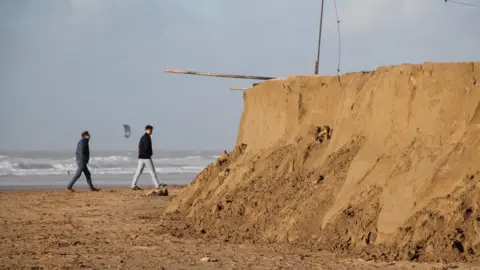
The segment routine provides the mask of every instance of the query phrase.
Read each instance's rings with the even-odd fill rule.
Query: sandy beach
[[[133,191],[129,189],[103,189],[99,192],[90,192],[82,189],[72,193],[65,190],[37,190],[0,192],[0,223],[2,227],[0,234],[0,269],[447,269],[451,268],[466,269],[473,265],[449,264],[425,264],[406,262],[377,262],[337,256],[327,252],[307,250],[281,244],[254,244],[225,242],[220,239],[208,240],[190,235],[189,230],[181,231],[183,220],[164,214],[164,209],[182,188],[181,186],[169,187],[170,197],[144,196],[146,191]],[[209,262],[202,261],[203,257],[209,257]]]
[[[474,26],[480,24],[480,0],[255,1],[172,1],[66,0],[0,1],[0,201],[0,269],[249,269],[480,269],[480,32]]]
[[[166,153],[157,160],[161,180],[175,185],[169,186],[169,196],[145,196],[149,190],[135,191],[127,188],[136,163],[134,154],[102,153],[91,164],[100,192],[88,192],[83,178],[79,181],[78,192],[71,193],[62,187],[69,180],[65,175],[72,165],[71,157],[42,152],[36,158],[16,153],[2,155],[3,178],[0,187],[0,269],[476,269],[480,269],[480,203],[480,156],[479,152],[480,94],[476,80],[480,74],[479,63],[405,65],[380,68],[372,72],[348,74],[341,77],[303,76],[265,82],[247,90],[244,98],[245,108],[240,122],[237,142],[233,150],[221,153]],[[144,188],[152,185],[146,174],[139,183]]]

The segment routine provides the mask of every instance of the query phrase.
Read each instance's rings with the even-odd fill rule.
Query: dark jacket
[[[152,143],[150,135],[147,133],[145,133],[141,138],[139,144],[138,158],[141,159],[150,159],[153,154],[152,147]]]
[[[81,165],[83,164],[87,164],[89,161],[89,142],[87,139],[83,138],[77,143],[76,158],[77,164]]]

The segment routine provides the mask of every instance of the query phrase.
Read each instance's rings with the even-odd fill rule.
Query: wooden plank
[[[190,75],[209,76],[213,77],[234,78],[241,79],[262,80],[266,80],[277,79],[274,77],[257,76],[243,75],[225,74],[221,74],[208,72],[204,72],[188,71],[180,70],[166,69],[165,71],[166,73],[181,74]]]

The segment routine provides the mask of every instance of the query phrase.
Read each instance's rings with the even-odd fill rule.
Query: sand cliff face
[[[264,82],[246,91],[244,112],[240,124],[237,145],[234,151],[225,154],[200,174],[170,205],[167,212],[181,214],[198,230],[207,235],[233,240],[278,241],[317,248],[363,254],[368,257],[390,259],[439,260],[476,259],[480,254],[480,63],[427,63],[420,65],[404,65],[380,68],[373,72],[347,74],[340,77],[298,76]]]

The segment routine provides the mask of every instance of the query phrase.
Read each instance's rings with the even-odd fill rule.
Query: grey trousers
[[[138,161],[138,165],[137,170],[134,176],[131,186],[133,188],[137,186],[137,183],[140,176],[142,174],[145,167],[146,166],[148,167],[150,175],[151,175],[152,181],[155,187],[157,188],[161,185],[160,184],[157,178],[155,169],[153,163],[154,162],[150,159],[139,159]]]
[[[94,187],[91,180],[91,174],[86,164],[77,165],[77,169],[76,172],[74,176],[66,188],[71,189],[75,183],[80,177],[82,173],[83,172],[86,178],[87,182],[88,185],[91,190],[95,188]]]

